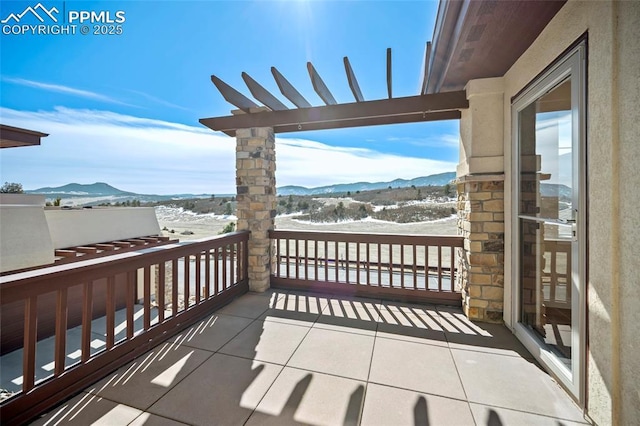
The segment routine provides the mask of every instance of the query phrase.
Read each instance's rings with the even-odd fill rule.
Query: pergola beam
[[[271,67],[271,71],[274,78],[282,94],[298,108],[308,108],[313,107],[295,88],[275,67]]]
[[[430,41],[426,43],[425,54],[423,69],[422,77],[420,94],[426,94],[427,88],[428,79],[429,71],[429,62],[431,54],[432,45]]]
[[[357,119],[325,122],[318,122],[296,125],[278,125],[273,127],[275,133],[284,133],[304,131],[323,130],[372,126],[422,122],[449,120],[460,119],[461,115],[460,111],[441,111],[443,112],[421,113],[407,115],[384,117],[378,117]],[[230,136],[235,136],[235,129],[224,133]]]
[[[349,86],[353,94],[356,101],[359,102],[365,102],[362,94],[357,80],[350,63],[349,59],[345,56],[343,59],[345,68],[345,70],[348,81]]]
[[[254,98],[261,102],[272,110],[288,110],[287,106],[285,105],[278,99],[261,85],[246,73],[242,71],[242,77],[244,81]]]
[[[319,96],[325,103],[327,105],[336,105],[337,102],[320,76],[313,66],[311,62],[307,62],[307,67],[312,84],[315,91]]]
[[[387,48],[387,84],[388,98],[392,100],[392,65],[391,48]]]
[[[212,118],[206,118],[199,120],[202,124],[216,131],[221,131],[230,135],[235,135],[235,129],[258,127],[272,127],[276,133],[280,132],[348,127],[356,127],[368,125],[402,123],[428,121],[430,116],[440,120],[460,118],[459,110],[468,108],[468,103],[465,91],[457,91],[418,96],[350,103],[280,111],[267,111]],[[447,112],[448,114],[433,115],[442,112]]]
[[[260,107],[251,100],[223,81],[214,75],[211,75],[211,79],[214,84],[218,89],[225,99],[228,102],[245,112],[250,112],[251,108],[256,108]]]

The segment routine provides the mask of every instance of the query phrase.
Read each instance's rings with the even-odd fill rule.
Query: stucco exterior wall
[[[511,176],[512,138],[510,100],[582,35],[588,32],[587,125],[588,278],[587,283],[588,312],[587,413],[598,424],[634,424],[640,416],[640,367],[638,327],[640,302],[640,289],[637,266],[640,208],[640,178],[637,171],[640,160],[640,97],[639,93],[640,69],[640,2],[594,2],[568,1],[531,46],[504,76],[504,144],[506,176]],[[505,300],[511,296],[511,250],[505,250]],[[505,197],[506,229],[512,222],[510,197]],[[510,179],[506,179],[505,194],[511,194],[513,190]],[[508,307],[505,311],[505,322],[510,323],[514,320]],[[511,233],[507,231],[505,245],[511,247]]]
[[[125,207],[117,208],[101,208],[69,210],[65,209],[45,209],[44,213],[47,221],[54,249],[57,249],[116,240],[162,234],[158,223],[154,208],[140,207],[131,208]]]
[[[10,194],[1,194],[0,199],[0,272],[4,272],[46,264],[54,263],[54,252],[44,212],[45,197],[38,195]]]

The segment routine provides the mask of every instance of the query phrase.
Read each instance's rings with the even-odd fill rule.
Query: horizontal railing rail
[[[272,230],[269,237],[274,241],[275,265],[272,270],[271,284],[275,287],[356,294],[375,297],[383,297],[416,301],[442,301],[455,304],[461,304],[460,293],[455,288],[455,277],[458,249],[463,247],[463,238],[456,236],[405,235],[278,230]]]
[[[143,353],[147,350],[248,290],[248,231],[243,231],[191,242],[172,244],[8,275],[0,277],[0,300],[3,334],[15,327],[22,335],[22,365],[21,390],[1,403],[0,414],[3,424],[20,424],[51,407]],[[38,343],[45,337],[38,330],[54,323],[53,354],[45,354]],[[68,333],[76,324],[80,331],[79,347],[74,358],[69,353],[73,348]],[[36,351],[39,360],[52,358],[49,377],[37,377],[47,373],[36,365]],[[96,333],[104,337],[100,350],[96,350]],[[100,330],[92,330],[97,318],[104,324]],[[68,366],[68,358],[78,360]]]

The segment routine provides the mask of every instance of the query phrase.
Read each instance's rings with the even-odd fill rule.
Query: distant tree
[[[389,184],[388,189],[392,189],[392,186],[390,185]]]
[[[221,231],[219,234],[223,234],[230,233],[235,231],[236,224],[233,222],[231,222],[225,226]]]
[[[213,201],[215,198],[215,194],[211,194],[210,199],[211,200]]]
[[[351,192],[349,191],[348,190],[346,195],[349,197],[351,196]]]
[[[62,198],[58,197],[54,200],[53,205],[54,206],[61,206],[61,199]]]
[[[334,208],[334,213],[338,219],[342,219],[345,217],[346,209],[343,202],[339,202],[335,209]]]
[[[229,201],[225,206],[225,215],[231,215],[233,214],[232,207],[231,203]]]
[[[416,199],[419,200],[423,199],[422,198],[422,194],[420,189],[419,188],[416,195]]]
[[[416,187],[413,183],[411,186],[412,189],[416,189]]]
[[[6,182],[0,188],[0,193],[16,193],[20,194],[24,193],[23,189],[22,184],[18,183],[14,183]]]
[[[444,195],[448,197],[452,195],[453,189],[452,185],[449,183],[447,183],[444,187],[443,189]]]

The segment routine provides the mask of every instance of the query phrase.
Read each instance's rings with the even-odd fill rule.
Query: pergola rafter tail
[[[234,137],[237,129],[257,127],[272,127],[275,133],[380,125],[454,119],[459,119],[461,115],[460,110],[468,108],[468,102],[464,90],[457,91],[427,94],[428,78],[430,73],[429,60],[431,53],[431,43],[427,43],[421,85],[418,96],[393,98],[391,48],[386,49],[386,82],[388,99],[365,101],[348,57],[343,58],[346,77],[355,101],[348,103],[338,103],[312,63],[307,61],[309,77],[314,90],[326,105],[313,107],[301,94],[275,67],[271,67],[271,72],[282,95],[298,108],[290,109],[276,97],[246,73],[242,72],[242,77],[253,97],[265,106],[260,106],[215,76],[211,76],[212,81],[226,100],[237,108],[230,116],[200,119],[202,124],[216,131],[220,131]]]

